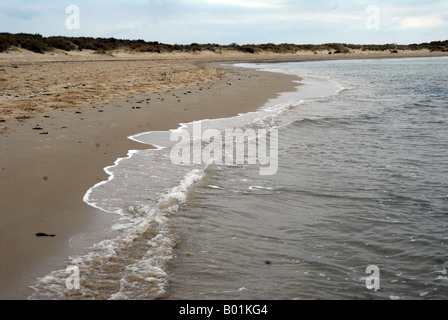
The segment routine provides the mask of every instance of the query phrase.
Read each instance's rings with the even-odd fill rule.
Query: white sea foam
[[[65,280],[67,276],[65,269],[55,271],[40,279],[31,287],[35,292],[29,299],[62,299],[66,298],[77,299],[95,298],[102,299],[151,299],[163,294],[167,279],[165,265],[173,256],[173,239],[168,225],[169,215],[177,212],[180,206],[186,202],[189,188],[204,176],[204,170],[193,169],[187,173],[180,183],[171,189],[162,196],[156,205],[149,205],[136,208],[131,206],[127,213],[127,223],[118,222],[115,229],[121,231],[116,238],[104,240],[85,250],[86,254],[69,258],[68,265],[74,265],[80,268],[81,286],[79,290],[70,290],[65,287]],[[112,273],[113,277],[108,276]]]
[[[131,158],[133,154],[134,154],[138,151],[136,150],[132,150],[128,151],[127,157],[121,158],[119,158],[115,161],[113,166],[109,166],[104,168],[103,170],[109,175],[108,180],[104,181],[102,181],[96,184],[87,191],[83,198],[83,201],[87,203],[89,205],[103,211],[110,213],[112,213],[103,208],[97,201],[91,201],[90,197],[94,189],[97,188],[106,183],[114,178],[114,174],[111,170],[111,168],[116,167],[117,167],[122,160]],[[115,213],[121,214],[121,211],[115,211]]]

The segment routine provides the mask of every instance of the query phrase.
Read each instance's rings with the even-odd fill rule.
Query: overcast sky
[[[0,32],[20,33],[38,33],[44,36],[61,35],[68,36],[113,37],[123,39],[141,39],[173,44],[206,43],[228,44],[232,43],[245,44],[276,43],[319,44],[333,42],[340,42],[358,44],[381,44],[390,43],[405,44],[427,42],[448,39],[448,0],[346,0],[342,1],[332,0],[158,0],[14,0],[0,0]],[[73,10],[66,11],[69,6],[76,6],[79,10],[79,25],[75,24],[76,14]]]

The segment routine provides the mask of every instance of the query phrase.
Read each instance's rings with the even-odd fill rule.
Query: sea
[[[443,300],[448,298],[448,57],[342,60],[269,63],[239,63],[234,66],[300,76],[295,91],[281,93],[254,111],[223,119],[205,119],[183,124],[169,131],[135,133],[130,139],[149,145],[147,150],[133,150],[105,169],[110,178],[87,189],[84,201],[113,217],[113,226],[99,234],[99,241],[79,255],[70,257],[62,268],[36,280],[30,299],[54,299],[181,300],[185,299],[274,300],[369,300]],[[248,134],[238,141],[223,138],[238,132]]]

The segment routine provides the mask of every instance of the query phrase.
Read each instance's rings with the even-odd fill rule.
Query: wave
[[[69,258],[66,269],[54,271],[37,281],[31,288],[36,292],[28,298],[32,299],[155,299],[164,293],[167,282],[166,264],[172,259],[175,242],[169,226],[169,216],[177,212],[186,201],[190,188],[204,176],[204,170],[193,169],[186,174],[181,183],[164,194],[154,206],[149,205],[137,207],[129,206],[127,215],[133,217],[125,223],[120,222],[114,225],[114,229],[121,231],[116,238],[104,240],[85,250],[86,254]],[[71,289],[66,286],[67,271],[70,266],[76,266],[79,270],[79,289]]]

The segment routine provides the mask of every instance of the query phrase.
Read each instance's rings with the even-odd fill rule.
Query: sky
[[[233,43],[241,44],[284,43],[307,44],[319,44],[335,42],[357,44],[385,44],[389,43],[406,44],[444,40],[448,40],[448,0],[313,0],[115,0],[0,0],[0,32],[40,34],[44,36],[79,36],[154,41],[170,44],[213,43],[225,45]]]

